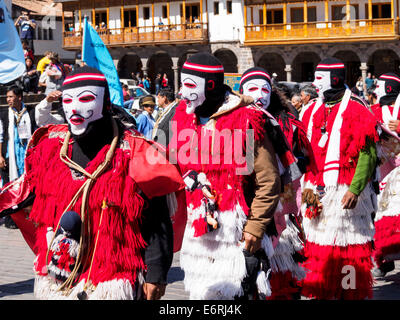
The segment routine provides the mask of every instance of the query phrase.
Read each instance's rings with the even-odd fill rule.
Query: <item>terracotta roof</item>
[[[61,17],[62,15],[62,4],[60,3],[54,3],[54,1],[50,0],[13,0],[11,4],[16,5],[30,11],[33,16],[37,15],[41,15],[44,16],[49,14],[54,15],[54,12],[57,17]]]

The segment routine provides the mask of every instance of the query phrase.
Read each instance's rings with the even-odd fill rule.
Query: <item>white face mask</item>
[[[318,95],[321,99],[323,97],[323,93],[331,88],[330,72],[328,71],[316,71],[315,74],[315,78],[313,84],[316,87]]]
[[[379,103],[381,97],[385,96],[386,95],[385,88],[385,81],[383,80],[378,80],[376,86],[376,87],[374,91],[377,97],[377,103]]]
[[[105,88],[96,86],[85,86],[83,87],[75,88],[64,90],[62,98],[63,100],[63,107],[66,118],[70,126],[72,134],[76,135],[80,135],[84,133],[90,123],[103,117],[102,113],[103,109],[104,97]]]
[[[182,98],[186,103],[187,106],[186,109],[187,114],[192,114],[195,112],[196,108],[203,104],[206,98],[205,95],[205,79],[200,77],[189,74],[181,73],[181,83],[182,87],[180,92]]]
[[[243,88],[243,94],[249,96],[251,96],[254,100],[255,104],[265,109],[267,109],[270,104],[271,91],[271,87],[267,80],[263,79],[254,79],[252,80],[248,80],[250,81],[244,83]]]

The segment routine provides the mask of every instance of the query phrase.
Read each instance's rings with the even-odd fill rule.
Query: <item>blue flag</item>
[[[9,13],[3,0],[0,0],[0,71],[0,83],[8,83],[22,76],[26,69],[24,53],[21,42],[13,21]]]
[[[82,49],[82,60],[89,66],[97,69],[103,73],[107,80],[109,88],[111,102],[114,104],[122,107],[124,103],[122,89],[117,71],[112,58],[107,48],[98,34],[88,22],[86,17],[84,23],[84,29]]]

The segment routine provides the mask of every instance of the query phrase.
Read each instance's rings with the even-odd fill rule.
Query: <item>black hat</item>
[[[214,92],[218,92],[223,87],[224,81],[224,68],[221,62],[214,56],[206,52],[199,52],[189,57],[182,67],[181,73],[191,74],[205,79],[206,84],[205,91],[206,97],[215,95]]]
[[[88,66],[82,66],[84,67],[78,68],[69,74],[64,81],[61,90],[63,90],[80,87],[85,86],[96,86],[108,88],[107,80],[103,73],[96,69]]]
[[[271,77],[266,70],[260,67],[254,67],[245,71],[242,76],[240,82],[239,92],[242,94],[243,92],[243,84],[253,79],[265,79],[272,87],[271,82]]]
[[[397,74],[391,73],[385,73],[379,77],[379,80],[381,80],[385,82],[385,93],[388,94],[394,94],[398,95],[400,92],[400,78]]]
[[[385,73],[379,77],[379,80],[384,81],[384,85],[385,95],[380,98],[379,103],[382,105],[389,105],[393,103],[397,98],[400,93],[400,78],[397,74],[391,73]]]
[[[336,58],[331,57],[323,60],[317,65],[316,70],[317,71],[326,71],[330,72],[331,87],[335,89],[345,87],[344,82],[345,84],[345,66],[342,61]]]

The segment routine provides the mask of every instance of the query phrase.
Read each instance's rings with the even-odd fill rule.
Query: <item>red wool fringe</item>
[[[375,251],[374,252],[374,259],[379,267],[385,259],[385,256],[393,254],[400,254],[400,215],[397,216],[386,216],[379,220],[375,224],[375,230],[376,230],[374,238]]]
[[[332,246],[323,246],[313,243],[307,242],[305,248],[305,254],[308,259],[303,265],[307,272],[307,276],[302,282],[302,295],[307,297],[325,300],[334,299],[357,300],[372,298],[372,290],[373,280],[371,270],[373,266],[371,258],[372,252],[372,242],[361,245],[352,245],[344,247]],[[355,273],[355,289],[348,288],[348,289],[343,288],[342,283],[343,279],[350,274],[348,270],[342,268],[345,266],[350,266],[354,267]],[[347,277],[343,283],[348,284]]]
[[[139,227],[144,200],[138,195],[136,184],[128,173],[129,154],[120,149],[116,149],[110,168],[97,179],[90,192],[87,216],[90,226],[89,248],[93,249],[97,232],[99,232],[99,238],[91,273],[90,279],[95,286],[100,282],[123,278],[129,280],[133,284],[136,278],[136,270],[145,268],[140,252],[145,246]],[[47,250],[46,235],[47,227],[51,226],[55,229],[60,218],[70,201],[84,181],[72,179],[70,170],[59,158],[62,139],[43,139],[38,146],[28,152],[26,161],[28,170],[27,177],[32,188],[35,189],[36,197],[30,216],[33,221],[38,224],[36,248],[39,254],[36,270],[42,275],[46,275],[46,254]],[[105,146],[89,164],[86,169],[90,174],[97,168],[104,159],[109,146]],[[105,198],[109,207],[108,211],[103,216],[102,224],[99,228],[102,203]],[[90,262],[90,256],[88,256],[83,271],[78,280],[86,279]],[[82,200],[81,197],[71,209],[79,213]],[[72,144],[69,148],[69,154],[72,149]]]
[[[293,300],[293,294],[300,292],[300,282],[295,279],[290,271],[285,272],[272,272],[269,280],[270,282],[272,292],[271,296],[267,297],[267,300]]]
[[[338,183],[343,184],[350,185],[355,172],[356,167],[360,150],[366,146],[367,138],[372,142],[377,142],[379,139],[376,129],[377,121],[374,115],[364,106],[354,100],[350,100],[349,105],[343,114],[343,122],[341,130],[340,153],[340,166]],[[306,178],[307,181],[315,182],[319,185],[323,185],[323,170],[329,141],[325,144],[324,148],[320,148],[318,144],[322,136],[321,129],[327,119],[327,132],[331,132],[334,121],[339,109],[340,102],[331,109],[330,115],[325,114],[327,108],[321,107],[314,115],[312,138],[311,144],[312,144],[319,173],[316,177],[309,173]]]
[[[184,132],[189,134],[178,139],[177,133],[175,131],[169,146],[169,154],[171,159],[177,159],[183,174],[190,170],[194,170],[205,173],[217,195],[217,203],[218,209],[222,211],[231,210],[238,202],[247,216],[249,209],[246,203],[243,190],[243,181],[244,175],[237,175],[237,169],[246,169],[246,163],[241,164],[234,161],[240,157],[244,159],[246,142],[246,129],[253,129],[255,143],[263,140],[264,136],[264,124],[265,120],[262,112],[254,108],[244,106],[235,108],[228,112],[223,114],[216,118],[216,130],[222,135],[214,137],[214,150],[211,150],[212,142],[212,134],[210,130],[205,135],[195,117],[186,113],[186,107],[185,103],[181,103],[177,108],[176,113],[173,119],[177,125],[177,130],[178,134]],[[193,193],[187,192],[187,202],[193,204],[194,208],[201,206],[203,195],[200,190],[195,190]],[[228,141],[224,133],[229,132],[232,139]],[[241,146],[234,148],[234,142],[236,139],[236,143],[241,142]],[[193,136],[193,132],[196,132],[197,138]],[[235,136],[235,131],[241,134]]]

